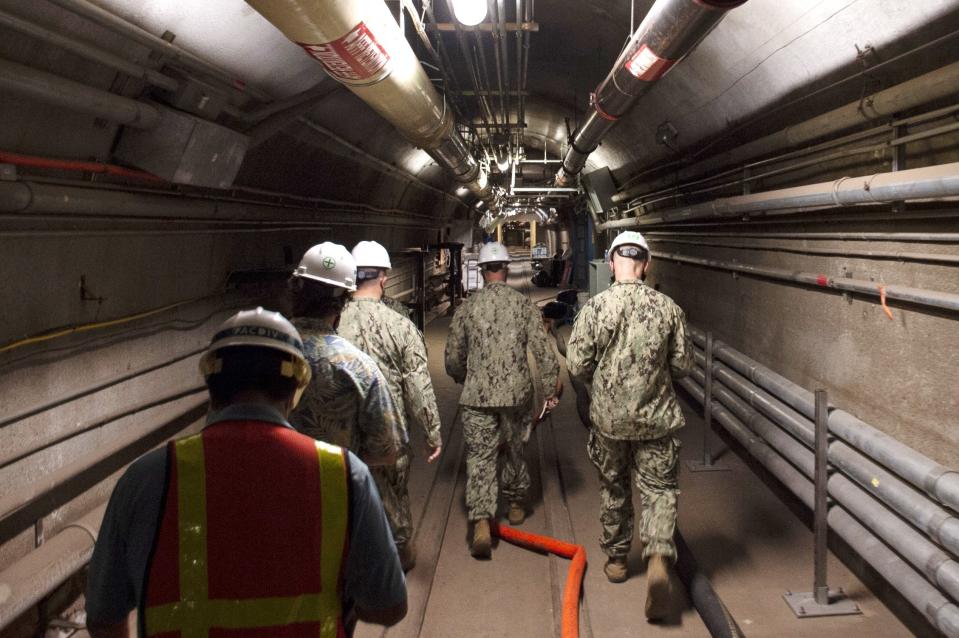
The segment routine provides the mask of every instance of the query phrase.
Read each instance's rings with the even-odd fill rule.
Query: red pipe
[[[104,163],[54,159],[0,151],[0,163],[8,163],[27,167],[73,171],[100,173],[116,176],[154,182],[160,182],[165,180],[147,172]]]
[[[548,552],[572,560],[564,589],[562,609],[562,638],[578,638],[579,613],[579,601],[583,577],[587,561],[584,546],[563,541],[549,537],[523,532],[514,528],[491,521],[491,531],[498,537],[504,540],[530,549]]]

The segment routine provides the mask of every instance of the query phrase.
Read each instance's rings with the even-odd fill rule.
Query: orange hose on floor
[[[491,521],[491,530],[494,535],[508,542],[531,549],[548,552],[572,560],[564,589],[562,609],[562,638],[578,638],[579,613],[579,600],[584,572],[587,563],[585,547],[579,545],[544,536],[521,531],[506,525]]]

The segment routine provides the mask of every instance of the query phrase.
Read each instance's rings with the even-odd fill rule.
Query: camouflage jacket
[[[384,295],[381,299],[381,302],[389,308],[406,318],[412,320],[413,316],[413,310],[401,302],[393,298]]]
[[[569,373],[578,380],[591,385],[590,419],[601,434],[614,439],[655,439],[683,426],[685,421],[672,386],[672,380],[688,375],[693,363],[693,350],[682,310],[667,296],[651,289],[639,280],[628,280],[616,283],[590,300],[577,316],[567,348],[567,364]]]
[[[411,321],[376,300],[363,298],[350,301],[342,313],[339,326],[339,333],[374,359],[387,380],[391,395],[399,408],[399,429],[407,439],[411,424],[421,427],[425,433],[428,445],[435,447],[441,444],[440,419],[428,367],[428,362],[422,336]]]
[[[314,438],[348,448],[363,459],[374,459],[392,455],[400,450],[405,441],[399,428],[399,413],[390,394],[386,380],[371,358],[332,330],[329,326],[318,320],[307,318],[298,318],[293,321],[303,339],[305,352],[313,373],[312,379],[290,421],[296,429]]]
[[[553,397],[559,372],[558,360],[549,344],[540,313],[525,296],[503,283],[491,283],[473,295],[457,309],[450,327],[445,353],[446,372],[458,383],[464,383],[460,404],[473,407],[500,407],[525,405],[530,399],[533,391],[527,349],[531,350],[537,364],[544,398]]]

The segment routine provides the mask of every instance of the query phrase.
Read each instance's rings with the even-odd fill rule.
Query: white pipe
[[[737,147],[730,151],[705,160],[679,172],[680,179],[714,172],[720,167],[742,163],[748,159],[791,148],[861,125],[865,122],[875,121],[945,97],[954,96],[959,82],[959,61],[914,78],[874,94],[749,143]],[[611,200],[615,203],[626,201],[642,193],[647,186],[640,184],[613,195]]]
[[[93,46],[55,32],[0,10],[0,25],[4,26],[75,54],[79,56],[102,64],[135,78],[170,91],[176,91],[179,87],[178,81],[155,70],[146,68]]]
[[[832,181],[713,200],[698,204],[656,212],[645,216],[608,222],[600,225],[596,230],[643,226],[708,218],[727,218],[745,214],[787,210],[795,212],[817,209],[924,199],[940,199],[959,195],[959,161],[914,169],[853,177],[843,177]]]
[[[75,522],[64,527],[59,533],[0,573],[0,629],[5,627],[52,592],[87,563],[90,559],[106,506],[105,504],[96,508]]]
[[[251,6],[324,66],[330,76],[344,85],[392,124],[411,142],[424,150],[480,199],[492,199],[492,192],[485,173],[469,152],[455,128],[452,113],[444,97],[438,95],[387,7],[381,0],[246,0]]]
[[[137,128],[148,129],[158,125],[161,117],[160,109],[152,105],[88,86],[59,76],[5,60],[0,60],[0,88],[38,101]]]

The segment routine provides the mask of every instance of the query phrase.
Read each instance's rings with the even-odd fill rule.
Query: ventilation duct
[[[265,17],[290,39],[322,64],[331,77],[343,84],[393,125],[410,141],[427,152],[434,160],[480,199],[492,201],[492,191],[485,174],[456,130],[450,108],[434,88],[384,2],[380,0],[247,0],[248,4]]]
[[[588,155],[593,152],[618,119],[627,114],[639,97],[696,47],[729,10],[742,4],[747,0],[657,0],[616,61],[610,73],[590,97],[590,105],[586,117],[573,133],[561,168],[556,177],[557,185],[564,186],[583,169]]]

